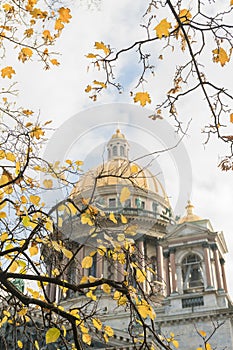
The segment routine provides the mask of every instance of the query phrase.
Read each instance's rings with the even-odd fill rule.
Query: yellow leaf
[[[22,194],[21,199],[22,204],[26,204],[27,202],[27,198],[23,195]]]
[[[134,165],[131,165],[130,169],[131,173],[138,173],[139,170],[137,165],[133,164]]]
[[[18,346],[21,350],[23,348],[23,344],[22,341],[18,340],[17,343]]]
[[[185,24],[189,23],[189,22],[192,17],[192,15],[189,10],[185,9],[182,9],[179,14],[180,21],[183,23],[187,23]]]
[[[223,67],[228,61],[229,63],[230,58],[228,56],[226,52],[223,48],[219,47],[214,50],[212,50],[213,56],[213,62],[217,63],[219,62]]]
[[[111,292],[111,287],[107,284],[106,283],[102,285],[101,288],[106,294],[110,294]]]
[[[36,340],[35,340],[34,344],[37,350],[41,349],[39,347],[38,341]]]
[[[81,216],[81,223],[84,224],[88,224],[89,226],[93,226],[94,224],[95,223],[91,220],[91,216],[87,213],[83,213]]]
[[[124,203],[128,198],[129,200],[129,198],[131,194],[130,189],[129,191],[128,187],[123,187],[121,191],[120,198],[120,203]]]
[[[44,39],[47,40],[51,40],[49,41],[53,40],[53,36],[52,38],[51,34],[49,30],[44,30],[42,34]]]
[[[231,6],[233,6],[233,0],[231,0],[230,3]]]
[[[5,242],[8,238],[8,234],[9,233],[5,232],[1,234],[0,239],[1,242]]]
[[[33,28],[28,28],[30,29],[26,29],[24,33],[27,37],[31,37],[32,36],[34,32]]]
[[[6,200],[5,203],[4,201],[1,205],[0,203],[0,210],[2,210],[7,204]]]
[[[16,159],[14,154],[10,152],[6,153],[6,159],[12,162],[14,162]]]
[[[46,333],[46,344],[47,344],[51,343],[56,342],[60,335],[60,330],[54,327],[52,328],[50,328]]]
[[[61,64],[56,60],[58,59],[51,59],[50,61],[52,64],[57,66]]]
[[[54,29],[59,31],[63,29],[64,27],[64,25],[60,19],[57,19],[55,22]]]
[[[40,197],[35,195],[30,195],[30,197],[29,198],[31,203],[35,205],[38,205],[40,201]]]
[[[30,132],[30,136],[33,137],[34,137],[38,140],[44,135],[44,131],[38,126],[34,126],[36,127]]]
[[[202,347],[198,347],[198,348],[195,349],[197,350],[203,350],[203,348]]]
[[[9,269],[9,273],[10,272],[14,273],[17,269],[19,266],[17,262],[15,261],[14,260]]]
[[[4,212],[0,212],[0,219],[6,218],[7,216],[8,215]]]
[[[140,282],[141,283],[145,281],[146,280],[146,276],[145,271],[143,271],[139,269],[137,269],[136,272],[136,278],[137,282]]]
[[[68,202],[67,205],[67,211],[70,215],[70,213],[73,215],[77,214],[77,210],[78,211],[76,207],[70,202]]]
[[[93,258],[90,256],[86,256],[82,261],[82,268],[87,268],[85,269],[91,268],[91,267],[93,263]]]
[[[134,101],[135,103],[139,102],[143,108],[148,102],[150,105],[151,101],[150,97],[148,93],[149,92],[138,92],[135,94]]]
[[[28,310],[27,308],[22,308],[19,312],[18,310],[18,315],[22,317],[26,315]]]
[[[102,42],[95,42],[95,48],[99,50],[103,50],[106,56],[107,55],[110,53],[110,49]]]
[[[5,151],[1,150],[0,151],[0,159],[4,159],[5,157]]]
[[[102,322],[97,318],[93,318],[92,321],[93,324],[96,329],[99,330],[102,328]]]
[[[69,250],[64,247],[61,249],[63,253],[66,258],[71,259],[73,257],[73,253]]]
[[[94,301],[96,301],[97,298],[93,293],[91,289],[90,291],[86,293],[86,296],[90,298]]]
[[[123,215],[121,213],[121,221],[124,225],[125,224],[128,222],[127,218]]]
[[[1,70],[1,74],[3,78],[8,77],[10,79],[12,78],[12,74],[15,74],[15,70],[10,66],[8,66],[2,69]]]
[[[230,122],[233,123],[233,113],[231,113],[230,116]],[[232,1],[233,1],[233,0],[232,0]]]
[[[57,222],[58,227],[62,227],[63,223],[63,220],[60,216],[58,219],[58,224]]]
[[[104,256],[107,250],[105,246],[101,245],[97,248],[97,250],[98,254],[102,256]]]
[[[63,324],[62,326],[63,332],[63,336],[66,337],[67,331],[65,326]]]
[[[202,330],[198,331],[201,336],[206,337],[206,332]]]
[[[111,337],[115,334],[114,333],[113,329],[109,326],[105,326],[104,329],[104,330],[107,335],[107,336]]]
[[[65,8],[63,7],[59,9],[58,14],[59,12],[59,17],[60,21],[65,23],[69,23],[69,21],[72,17],[70,13],[70,9],[69,8]]]
[[[45,223],[45,227],[48,231],[53,232],[53,221],[51,219],[47,219],[47,222]]]
[[[153,321],[156,316],[156,315],[153,310],[151,306],[144,300],[143,299],[140,303],[140,304],[137,305],[139,314],[142,316],[140,317],[147,318],[148,315]]]
[[[179,342],[177,340],[173,340],[172,342],[175,347],[175,348],[179,348]]]
[[[109,340],[107,335],[105,333],[103,336],[106,343],[108,343]]]
[[[11,315],[9,311],[5,310],[3,310],[3,314],[9,318]]]
[[[51,189],[53,186],[53,181],[50,179],[45,179],[43,182],[44,187],[48,189]]]
[[[116,225],[117,221],[115,217],[113,212],[112,211],[109,215],[109,219],[114,223],[115,223]]]
[[[95,80],[92,82],[97,85],[99,85],[103,88],[106,88],[106,84],[102,82]]]
[[[24,110],[22,111],[23,113],[24,114],[28,116],[33,114],[34,112],[30,110],[26,109],[28,110]]]
[[[133,225],[128,227],[125,229],[125,234],[128,234],[132,236],[136,235],[137,231],[136,233],[138,227],[137,225]]]
[[[125,235],[120,233],[120,234],[117,235],[117,239],[119,242],[123,242],[125,239]]]
[[[27,60],[33,55],[33,51],[29,48],[22,48],[19,54],[18,59],[22,61],[23,63]]]
[[[32,244],[30,248],[29,249],[30,255],[32,256],[37,255],[39,250],[38,251],[38,246],[36,244]]]
[[[90,92],[92,89],[93,88],[89,85],[88,84],[85,90],[86,93]]]
[[[164,35],[165,37],[169,36],[169,30],[171,27],[171,23],[167,21],[166,17],[165,19],[161,20],[160,23],[153,29],[155,30],[158,37],[158,38],[162,38]]]
[[[96,58],[97,56],[97,55],[90,53],[89,54],[85,56],[88,58]]]
[[[7,3],[5,4],[3,4],[2,7],[3,7],[5,12],[13,12],[14,10],[14,6],[11,5]]]
[[[86,333],[85,333],[83,334],[82,335],[82,341],[87,344],[90,345],[91,345],[91,338],[90,334]]]
[[[211,344],[210,343],[206,343],[205,348],[206,346],[206,350],[212,350]]]

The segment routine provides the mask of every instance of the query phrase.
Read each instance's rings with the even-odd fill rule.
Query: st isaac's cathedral
[[[79,203],[81,199],[93,196],[93,203],[100,209],[108,213],[113,213],[116,217],[123,214],[130,223],[137,226],[137,235],[133,237],[140,254],[141,264],[148,260],[151,267],[156,273],[156,279],[152,273],[142,285],[143,291],[154,296],[156,317],[154,322],[158,333],[169,337],[172,332],[178,340],[180,349],[192,350],[204,345],[198,330],[203,330],[208,335],[212,334],[211,341],[212,348],[217,350],[228,349],[233,349],[233,330],[232,325],[233,307],[228,294],[224,263],[224,256],[227,252],[227,248],[223,233],[214,230],[209,219],[204,219],[195,214],[193,206],[189,200],[186,207],[186,214],[178,220],[174,219],[173,212],[167,195],[160,181],[146,168],[129,161],[129,144],[125,136],[118,128],[107,144],[108,160],[86,172],[80,179],[72,193],[72,198]],[[131,341],[128,331],[129,313],[123,308],[115,308],[115,304],[107,296],[101,298],[100,305],[103,320],[114,329],[114,337],[107,346],[102,344],[96,344],[95,348],[124,349],[131,349]],[[109,266],[101,256],[96,256],[90,271],[86,271],[80,267],[80,263],[90,248],[86,247],[79,252],[70,272],[69,278],[76,283],[85,273],[97,277],[105,276],[117,280],[121,280],[123,275],[123,265],[116,261],[114,266]],[[71,240],[83,243],[86,235],[85,226],[78,222],[73,226]],[[64,303],[67,307],[71,307],[81,302],[82,296],[74,295],[68,295]],[[122,186],[127,186],[131,192],[129,198],[122,204],[119,199]],[[134,176],[129,177],[134,168]],[[57,291],[50,290],[51,295]]]

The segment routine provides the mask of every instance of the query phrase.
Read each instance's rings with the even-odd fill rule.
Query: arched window
[[[158,203],[157,202],[153,202],[152,205],[152,211],[156,214],[157,213]]]
[[[91,267],[89,269],[89,276],[92,275],[90,276],[96,277],[97,269],[97,260],[96,253],[93,257],[93,263]]]
[[[124,147],[122,146],[120,146],[120,156],[125,156]]]
[[[201,258],[196,254],[189,254],[183,259],[182,264],[182,266],[183,288],[184,292],[191,292],[197,290],[203,289],[204,283],[203,274],[201,264]]]
[[[113,151],[112,152],[113,156],[117,156],[117,146],[113,146]]]

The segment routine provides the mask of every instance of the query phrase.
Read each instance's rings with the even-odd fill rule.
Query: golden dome
[[[118,138],[125,139],[124,133],[123,135],[120,130],[121,129],[117,129],[115,134],[112,135],[112,139]]]
[[[194,206],[192,205],[190,200],[189,200],[186,207],[185,206],[186,212],[187,210],[186,216],[182,217],[178,222],[178,224],[180,224],[186,222],[192,222],[202,220],[202,218],[197,215],[194,214],[193,211]]]
[[[127,160],[118,158],[119,159],[112,159],[105,163],[97,167],[90,170],[85,174],[81,178],[76,185],[72,192],[72,196],[75,196],[89,190],[93,190],[96,185],[96,190],[104,189],[108,186],[116,186],[118,185],[132,187],[136,190],[139,189],[144,190],[146,195],[146,193],[156,194],[161,200],[161,201],[170,206],[168,198],[164,189],[160,182],[149,170]]]

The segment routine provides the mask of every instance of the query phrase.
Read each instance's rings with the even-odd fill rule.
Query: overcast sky
[[[87,72],[88,61],[85,56],[88,52],[93,52],[94,41],[102,41],[117,48],[131,44],[135,39],[143,37],[143,31],[138,25],[145,10],[145,2],[141,0],[135,1],[132,7],[132,0],[96,0],[98,6],[88,10],[86,5],[73,7],[72,12],[73,17],[71,22],[66,28],[56,48],[62,55],[57,57],[61,64],[49,71],[43,71],[41,66],[36,63],[14,64],[17,69],[17,80],[20,91],[19,104],[40,113],[42,120],[48,120],[52,119],[54,128],[60,129],[65,137],[58,140],[65,143],[65,156],[71,156],[77,159],[85,159],[88,166],[93,160],[97,161],[97,154],[101,157],[104,146],[116,128],[118,123],[137,153],[132,151],[131,156],[141,155],[145,151],[152,151],[173,145],[178,141],[173,131],[172,121],[152,121],[146,117],[148,112],[139,107],[134,106],[127,91],[135,85],[134,73],[138,71],[137,61],[133,62],[133,57],[127,56],[121,60],[118,72],[126,85],[126,93],[120,95],[111,91],[102,94],[95,103],[90,100],[84,90],[87,85],[95,79],[101,80],[101,76],[97,76],[91,69]],[[232,207],[233,193],[232,189],[233,179],[232,172],[222,173],[217,166],[220,158],[226,151],[225,146],[216,140],[211,140],[205,148],[203,144],[205,140],[201,132],[205,119],[209,114],[198,93],[184,103],[180,111],[188,120],[193,119],[187,136],[182,140],[182,144],[175,154],[170,152],[156,159],[154,170],[164,184],[172,205],[177,214],[184,214],[185,201],[190,197],[195,207],[195,213],[204,218],[209,218],[215,230],[224,231],[229,251],[227,262],[228,283],[233,298],[233,280],[229,278],[233,262]],[[155,79],[148,82],[148,88],[151,92],[153,102],[158,103],[162,91],[171,77],[171,68],[175,59],[179,59],[179,55],[165,54],[164,61],[156,63]],[[222,86],[229,83],[229,78],[232,73],[232,64],[220,71],[216,65],[210,65],[208,73],[213,69],[213,75],[216,79],[221,77]],[[74,131],[69,139],[63,123],[72,119],[73,126],[68,123]],[[101,118],[100,113],[103,104],[112,104],[104,108],[107,112]],[[169,130],[169,138],[161,136],[166,125]],[[222,78],[223,73],[227,76],[226,81]],[[179,162],[184,158],[183,168]],[[183,212],[179,204],[183,202]],[[181,192],[183,198],[179,202]],[[233,130],[232,125],[229,135]],[[116,107],[118,103],[126,105],[120,105]],[[132,117],[135,112],[136,118]],[[211,60],[211,55],[207,58]]]

